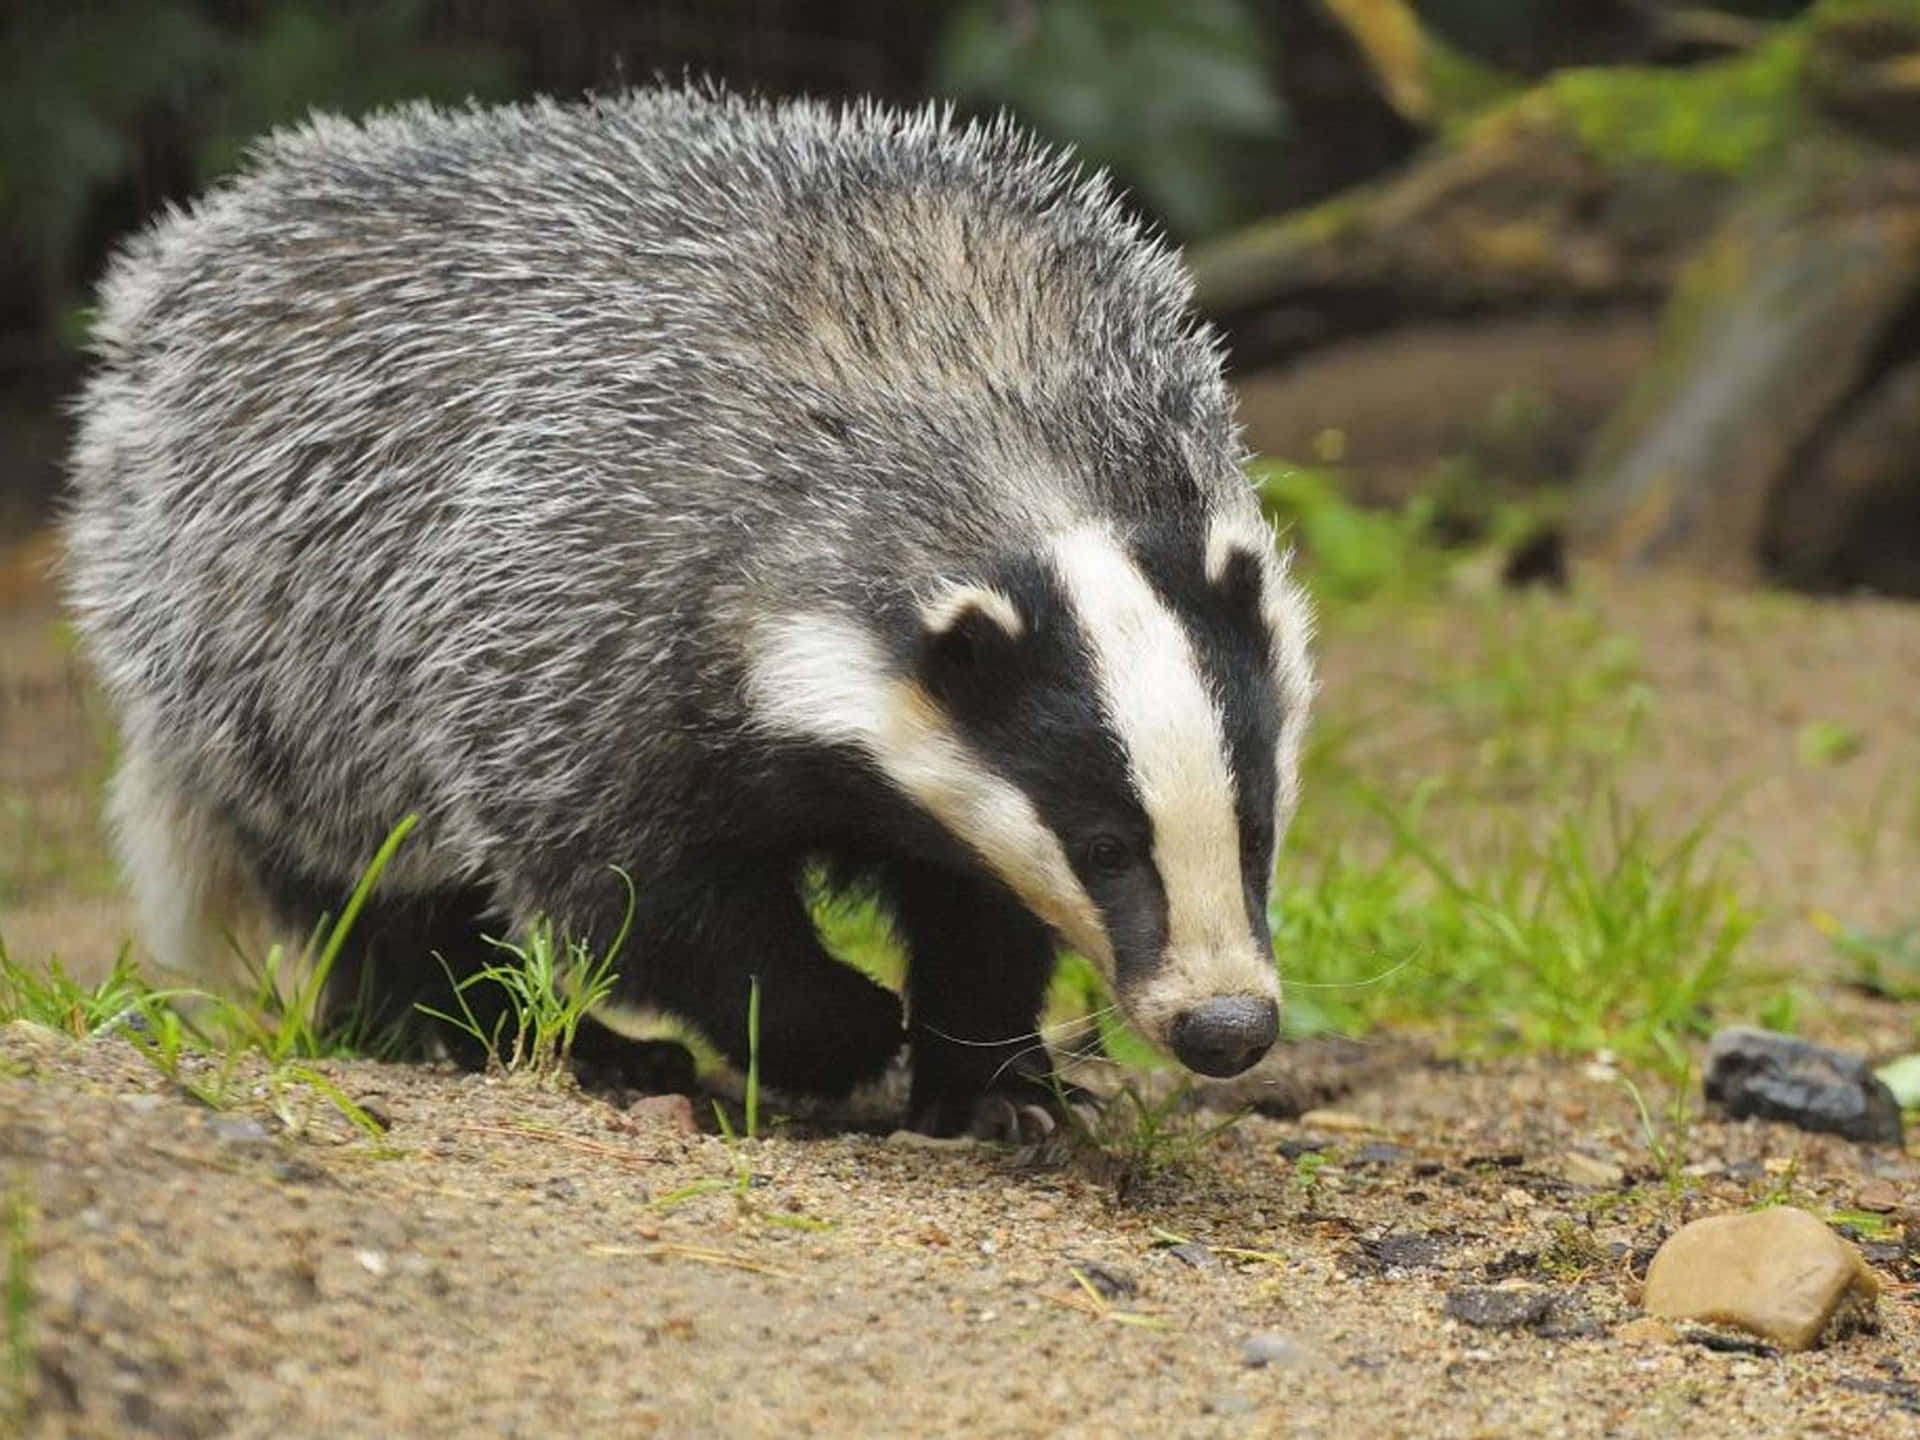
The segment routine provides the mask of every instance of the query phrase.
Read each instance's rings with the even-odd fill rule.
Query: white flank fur
[[[1112,974],[1111,947],[1098,911],[1073,872],[1057,838],[1018,788],[992,771],[958,738],[940,707],[914,683],[891,674],[875,641],[853,620],[815,613],[771,622],[760,628],[753,648],[749,685],[756,723],[771,733],[855,746],[867,754],[887,778],[965,844],[971,847],[1034,913],[1106,973]]]
[[[1055,541],[1052,556],[1087,642],[1108,717],[1124,748],[1131,775],[1154,831],[1154,857],[1168,904],[1168,948],[1151,984],[1132,1003],[1138,1017],[1157,1033],[1173,1019],[1168,1010],[1200,998],[1241,993],[1278,997],[1277,977],[1270,959],[1250,934],[1242,893],[1235,791],[1217,699],[1210,691],[1184,628],[1113,537],[1097,529],[1080,529]]]
[[[129,736],[112,784],[109,814],[134,899],[144,922],[144,943],[163,976],[204,982],[215,979],[235,988],[248,980],[241,957],[264,958],[270,943],[281,938],[223,827],[183,795],[138,736]]]

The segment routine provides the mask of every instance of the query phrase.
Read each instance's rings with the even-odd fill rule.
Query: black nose
[[[1170,1039],[1175,1056],[1190,1070],[1211,1077],[1226,1077],[1241,1073],[1263,1057],[1277,1038],[1279,1009],[1272,999],[1254,996],[1230,996],[1208,1000],[1177,1016],[1171,1028]]]

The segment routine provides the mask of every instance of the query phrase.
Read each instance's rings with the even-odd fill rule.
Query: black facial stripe
[[[1004,667],[971,694],[952,694],[945,702],[960,735],[984,760],[1021,790],[1062,846],[1075,874],[1100,913],[1122,974],[1157,963],[1165,947],[1168,925],[1166,900],[1158,875],[1149,862],[1124,876],[1103,875],[1087,863],[1085,843],[1098,833],[1116,835],[1139,855],[1151,858],[1153,838],[1151,823],[1104,710],[1097,676],[1076,616],[1050,567],[1025,559],[984,578],[1012,601],[1024,621],[1020,639],[995,658]]]

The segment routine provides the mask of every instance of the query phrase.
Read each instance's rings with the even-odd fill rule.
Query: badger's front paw
[[[916,1085],[910,1116],[913,1130],[936,1137],[967,1135],[994,1142],[1020,1145],[1045,1143],[1074,1128],[1085,1129],[1098,1115],[1098,1100],[1089,1092],[1051,1074],[1013,1077],[983,1092],[926,1094]]]

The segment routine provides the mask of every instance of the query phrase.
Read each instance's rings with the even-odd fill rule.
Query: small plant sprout
[[[535,921],[522,942],[488,939],[505,958],[455,982],[449,968],[458,1015],[421,1005],[422,1012],[456,1027],[482,1044],[493,1068],[546,1080],[555,1078],[566,1068],[581,1019],[611,996],[618,979],[614,967],[631,927],[636,899],[632,882],[626,871],[613,867],[628,891],[623,924],[606,948],[596,956],[588,942],[559,931],[548,917]],[[508,1004],[490,1028],[479,1019],[468,995],[475,987],[495,985],[505,992]]]
[[[1130,1083],[1090,1112],[1055,1078],[1055,1109],[1064,1116],[1076,1141],[1107,1170],[1123,1191],[1140,1182],[1190,1170],[1209,1145],[1245,1118],[1242,1110],[1208,1122],[1195,1118],[1192,1082],[1184,1076],[1156,1099],[1144,1096]]]
[[[732,1173],[730,1178],[710,1177],[677,1188],[652,1199],[651,1208],[664,1211],[705,1195],[730,1192],[741,1216],[789,1229],[818,1230],[831,1229],[835,1222],[764,1208],[753,1200],[755,1181],[743,1142],[757,1139],[759,1126],[760,979],[757,975],[750,980],[748,1002],[749,1061],[744,1090],[744,1134],[737,1132],[719,1100],[713,1102],[714,1115],[730,1157]]]
[[[1687,1144],[1693,1121],[1693,1114],[1688,1102],[1691,1073],[1691,1065],[1684,1065],[1677,1075],[1664,1129],[1656,1123],[1639,1086],[1629,1076],[1621,1075],[1618,1081],[1632,1099],[1649,1152],[1671,1196],[1677,1200],[1688,1186],[1685,1171]]]

